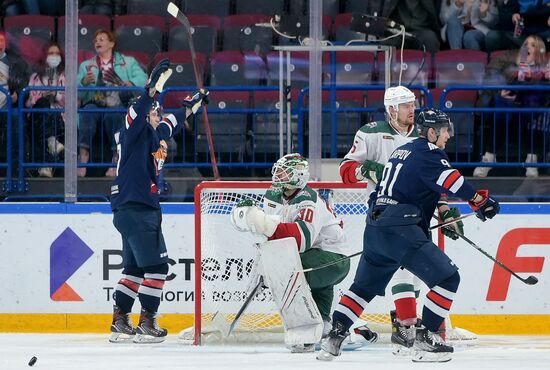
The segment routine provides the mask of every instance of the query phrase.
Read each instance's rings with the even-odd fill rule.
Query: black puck
[[[33,366],[37,361],[37,357],[35,356],[33,356],[30,360],[28,364],[29,366]]]

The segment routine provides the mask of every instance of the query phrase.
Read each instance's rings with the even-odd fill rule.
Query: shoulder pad
[[[278,188],[270,187],[266,192],[264,197],[270,201],[283,204],[282,203],[282,190]]]
[[[378,121],[374,122],[371,122],[364,125],[358,130],[360,131],[368,134],[371,133],[387,133],[391,134],[392,132],[388,123],[384,121]]]
[[[310,201],[315,203],[317,200],[317,194],[314,190],[307,186],[306,185],[290,202],[290,204],[297,204],[306,201]]]

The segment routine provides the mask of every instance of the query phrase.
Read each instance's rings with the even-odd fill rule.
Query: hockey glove
[[[274,234],[280,222],[280,218],[278,216],[266,215],[264,211],[256,206],[239,206],[234,208],[231,214],[231,221],[234,227],[239,231],[249,231],[253,233],[263,235],[269,238]]]
[[[162,59],[153,69],[150,74],[145,86],[145,89],[149,90],[149,94],[152,96],[157,91],[162,92],[164,84],[168,79],[173,71],[169,67],[171,62],[167,59]]]
[[[186,109],[186,118],[193,114],[197,112],[202,103],[208,104],[208,98],[209,92],[206,88],[202,88],[197,91],[190,95],[189,95],[183,100],[182,104]]]
[[[370,160],[365,160],[365,162],[359,167],[362,178],[367,178],[371,180],[376,184],[381,179],[384,167],[384,165],[378,163]]]
[[[456,222],[443,227],[442,230],[442,234],[454,240],[456,240],[460,237],[456,234],[464,235],[464,225],[461,219]],[[450,221],[458,217],[460,217],[460,213],[458,208],[451,208],[440,213],[440,218],[442,222]]]
[[[472,199],[468,203],[469,205],[476,214],[476,215],[481,221],[485,221],[492,218],[499,213],[500,209],[499,202],[489,196],[488,190],[478,190]]]

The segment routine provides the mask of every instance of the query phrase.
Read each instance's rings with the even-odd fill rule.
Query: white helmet
[[[386,111],[389,113],[389,107],[393,107],[397,111],[399,104],[413,102],[415,102],[416,98],[413,92],[407,88],[403,86],[397,86],[395,87],[391,87],[386,90],[384,94],[384,103]]]
[[[301,189],[305,187],[310,178],[309,165],[306,159],[298,153],[291,153],[293,154],[288,154],[282,157],[276,162],[274,164],[272,168],[272,186],[283,188],[284,190],[293,189]]]

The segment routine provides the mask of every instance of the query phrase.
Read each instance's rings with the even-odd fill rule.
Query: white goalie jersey
[[[285,199],[279,189],[271,187],[265,194],[263,208],[264,212],[268,215],[278,215],[281,221],[271,239],[280,239],[286,237],[295,237],[299,252],[303,253],[311,248],[317,248],[335,253],[346,255],[351,253],[344,233],[342,220],[337,217],[330,206],[330,200],[324,198],[315,190],[307,186],[295,194],[291,199]]]

